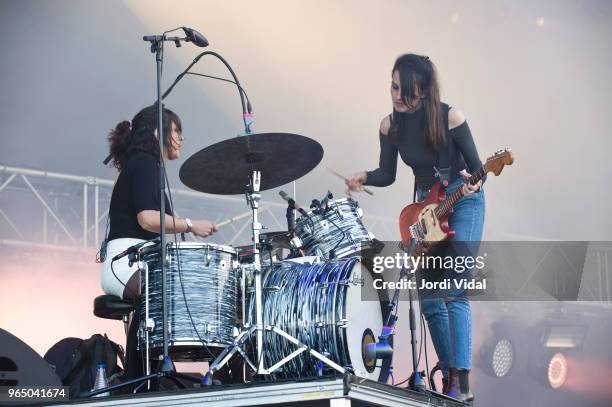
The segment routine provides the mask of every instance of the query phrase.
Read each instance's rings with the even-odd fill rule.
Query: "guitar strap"
[[[451,158],[453,154],[453,143],[450,137],[448,115],[450,109],[450,105],[442,104],[443,113],[442,111],[444,125],[447,141],[447,148],[443,148],[439,151],[438,162],[438,168],[435,168],[438,177],[443,187],[447,187],[450,182],[450,174]]]
[[[438,167],[434,167],[435,172],[441,183],[446,188],[450,182],[450,157],[452,157],[454,144],[450,138],[449,129],[448,113],[451,107],[449,105],[443,104],[442,106],[443,110],[442,115],[447,138],[447,148],[443,148],[439,151],[438,160]],[[415,179],[413,191],[413,203],[416,203],[417,184]],[[391,121],[392,119],[392,115],[390,115]]]

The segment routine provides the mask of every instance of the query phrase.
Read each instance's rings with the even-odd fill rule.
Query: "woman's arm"
[[[385,116],[381,122],[379,132],[380,147],[379,168],[372,171],[366,172],[366,179],[364,184],[367,185],[382,187],[390,185],[395,181],[397,168],[397,163],[398,149],[389,139],[388,135],[391,123],[389,116]]]
[[[455,108],[451,108],[448,113],[449,125],[449,133],[451,140],[461,153],[464,158],[470,175],[481,168],[482,164],[477,151],[474,140],[464,114],[459,110]],[[486,178],[486,175],[478,184],[469,189],[473,192],[477,191]],[[461,174],[465,177],[467,175]]]
[[[181,218],[176,217],[174,221],[171,215],[165,214],[165,227],[167,233],[180,233],[193,232],[195,235],[203,237],[209,236],[218,230],[215,224],[207,220],[196,220],[192,221],[192,227],[190,231],[186,220]],[[160,212],[155,210],[142,210],[137,215],[137,219],[140,226],[145,230],[156,233],[160,233]]]

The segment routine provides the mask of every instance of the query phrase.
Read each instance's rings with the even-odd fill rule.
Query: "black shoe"
[[[469,370],[465,369],[460,369],[450,368],[449,371],[447,390],[444,394],[448,395],[448,396],[464,402],[473,402],[474,396],[469,387]]]

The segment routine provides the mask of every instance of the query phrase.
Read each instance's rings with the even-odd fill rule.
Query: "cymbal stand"
[[[348,372],[347,370],[319,352],[309,347],[278,327],[264,324],[263,318],[262,283],[262,268],[260,252],[260,233],[262,226],[258,217],[259,202],[261,198],[260,190],[261,180],[261,171],[253,171],[250,179],[249,188],[246,194],[247,201],[253,212],[252,230],[253,236],[254,260],[253,271],[255,286],[255,325],[249,320],[231,345],[224,349],[210,365],[208,370],[203,379],[203,385],[212,385],[212,375],[227,363],[236,352],[240,353],[254,372],[260,375],[267,375],[272,373],[294,358],[306,351],[317,359],[343,374]],[[281,336],[295,345],[297,349],[268,368],[265,367],[264,330],[269,331]],[[256,363],[250,360],[242,348],[242,346],[255,331],[256,335]]]

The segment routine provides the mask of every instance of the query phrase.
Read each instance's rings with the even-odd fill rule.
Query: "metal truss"
[[[80,251],[89,253],[98,247],[106,232],[108,210],[114,181],[95,177],[65,174],[41,170],[0,165],[0,248],[14,247],[38,249],[45,248],[61,251]],[[205,218],[218,222],[228,219],[235,220],[220,230],[213,239],[217,243],[231,245],[250,245],[250,211],[244,197],[205,194],[189,190],[170,189],[176,215],[198,219]],[[261,222],[270,230],[286,230],[285,214],[286,206],[280,202],[262,201],[260,210]],[[368,229],[380,239],[392,239],[395,234],[396,220],[391,218],[365,215],[364,220]],[[191,240],[201,240],[194,237],[187,237]]]

